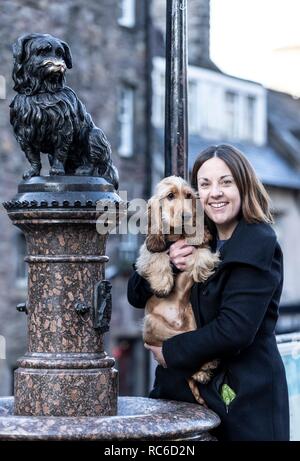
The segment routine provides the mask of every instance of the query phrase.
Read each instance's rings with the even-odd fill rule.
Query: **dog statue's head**
[[[170,176],[159,182],[155,189],[155,193],[148,202],[148,206],[147,210],[148,216],[148,231],[146,239],[146,245],[149,252],[161,252],[166,250],[168,241],[174,242],[181,238],[186,238],[188,244],[199,246],[207,243],[208,234],[204,232],[204,216],[200,201],[197,196],[197,194],[189,184],[179,176]]]
[[[19,37],[13,46],[14,65],[12,76],[15,84],[14,89],[15,91],[29,95],[47,92],[55,92],[64,86],[66,68],[72,68],[72,59],[69,47],[66,43],[48,34],[37,34],[33,33]]]

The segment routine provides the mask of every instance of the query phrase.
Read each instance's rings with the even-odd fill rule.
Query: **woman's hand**
[[[167,366],[162,353],[162,347],[154,346],[153,346],[146,343],[145,342],[144,347],[149,350],[153,353],[154,358],[158,363],[159,364],[165,368],[167,368]]]
[[[187,270],[189,266],[188,262],[189,260],[189,256],[193,254],[196,251],[194,246],[188,245],[184,239],[180,239],[170,246],[169,250],[169,254],[170,260],[178,269],[183,271]]]

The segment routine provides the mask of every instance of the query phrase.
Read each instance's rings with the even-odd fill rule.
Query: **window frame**
[[[135,88],[129,84],[123,83],[119,90],[119,104],[118,113],[119,135],[119,139],[118,152],[121,157],[128,158],[132,157],[134,154],[134,126],[135,112],[134,108],[135,104]]]
[[[134,28],[136,25],[136,1],[134,0],[120,0],[119,5],[120,14],[118,18],[118,24],[122,26],[128,28]]]
[[[197,89],[198,107],[193,111],[191,111],[191,101],[189,97],[189,126],[190,134],[197,134],[204,138],[220,140],[225,139],[243,142],[250,142],[258,146],[264,145],[267,141],[267,91],[261,84],[241,79],[207,69],[195,66],[188,66],[188,81],[197,82]],[[165,71],[165,59],[161,57],[154,57],[152,78],[153,84],[153,100],[152,123],[154,127],[160,129],[164,127],[164,114],[161,113],[164,106],[164,101],[165,95],[163,86]],[[236,94],[235,109],[234,136],[230,135],[225,128],[226,102],[225,98],[226,92],[231,92]],[[253,108],[254,116],[251,129],[247,125],[249,116],[247,114],[247,104],[250,97],[254,102]],[[195,117],[195,121],[190,119],[191,115]]]

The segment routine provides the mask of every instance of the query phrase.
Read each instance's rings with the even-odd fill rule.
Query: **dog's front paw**
[[[156,279],[151,281],[151,286],[154,293],[157,297],[166,297],[169,295],[173,288],[174,284],[174,278],[172,273],[168,273],[162,276],[157,275]]]
[[[212,370],[216,369],[219,365],[220,364],[220,360],[218,359],[214,359],[216,360],[213,360],[204,364],[202,367],[202,370],[206,371],[208,370]]]
[[[92,175],[94,170],[94,169],[93,165],[83,165],[79,167],[78,167],[75,172],[75,175]]]
[[[49,172],[50,175],[64,175],[65,173],[65,171],[64,166],[62,162],[56,161],[52,166]]]
[[[197,383],[193,378],[189,378],[188,381],[189,386],[195,399],[199,404],[204,406],[207,407],[206,403],[205,402],[200,393]]]
[[[201,248],[196,251],[194,262],[194,266],[192,270],[192,276],[195,282],[201,283],[207,280],[213,273],[220,261],[218,254],[213,254],[209,249],[205,248]]]
[[[41,167],[36,166],[32,166],[23,173],[23,179],[25,180],[30,179],[30,178],[35,176],[39,176],[40,174]]]
[[[212,371],[209,370],[205,371],[200,370],[192,376],[193,379],[198,382],[204,384],[208,383],[212,377],[213,374]]]
[[[193,377],[194,380],[203,384],[204,384],[208,383],[213,376],[214,375],[214,371],[218,366],[220,362],[220,360],[216,359],[211,361],[204,364],[199,371],[194,374]]]

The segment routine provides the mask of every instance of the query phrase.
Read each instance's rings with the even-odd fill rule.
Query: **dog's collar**
[[[35,93],[33,93],[31,88],[24,88],[26,89],[19,90],[18,93],[21,94],[28,96],[31,96]]]
[[[47,94],[52,93],[52,94],[56,93],[62,89],[59,89],[54,92],[48,91],[31,91],[33,90],[29,88],[25,88],[24,90],[17,91],[20,93],[18,94],[22,94],[26,96],[33,96],[41,94]]]

